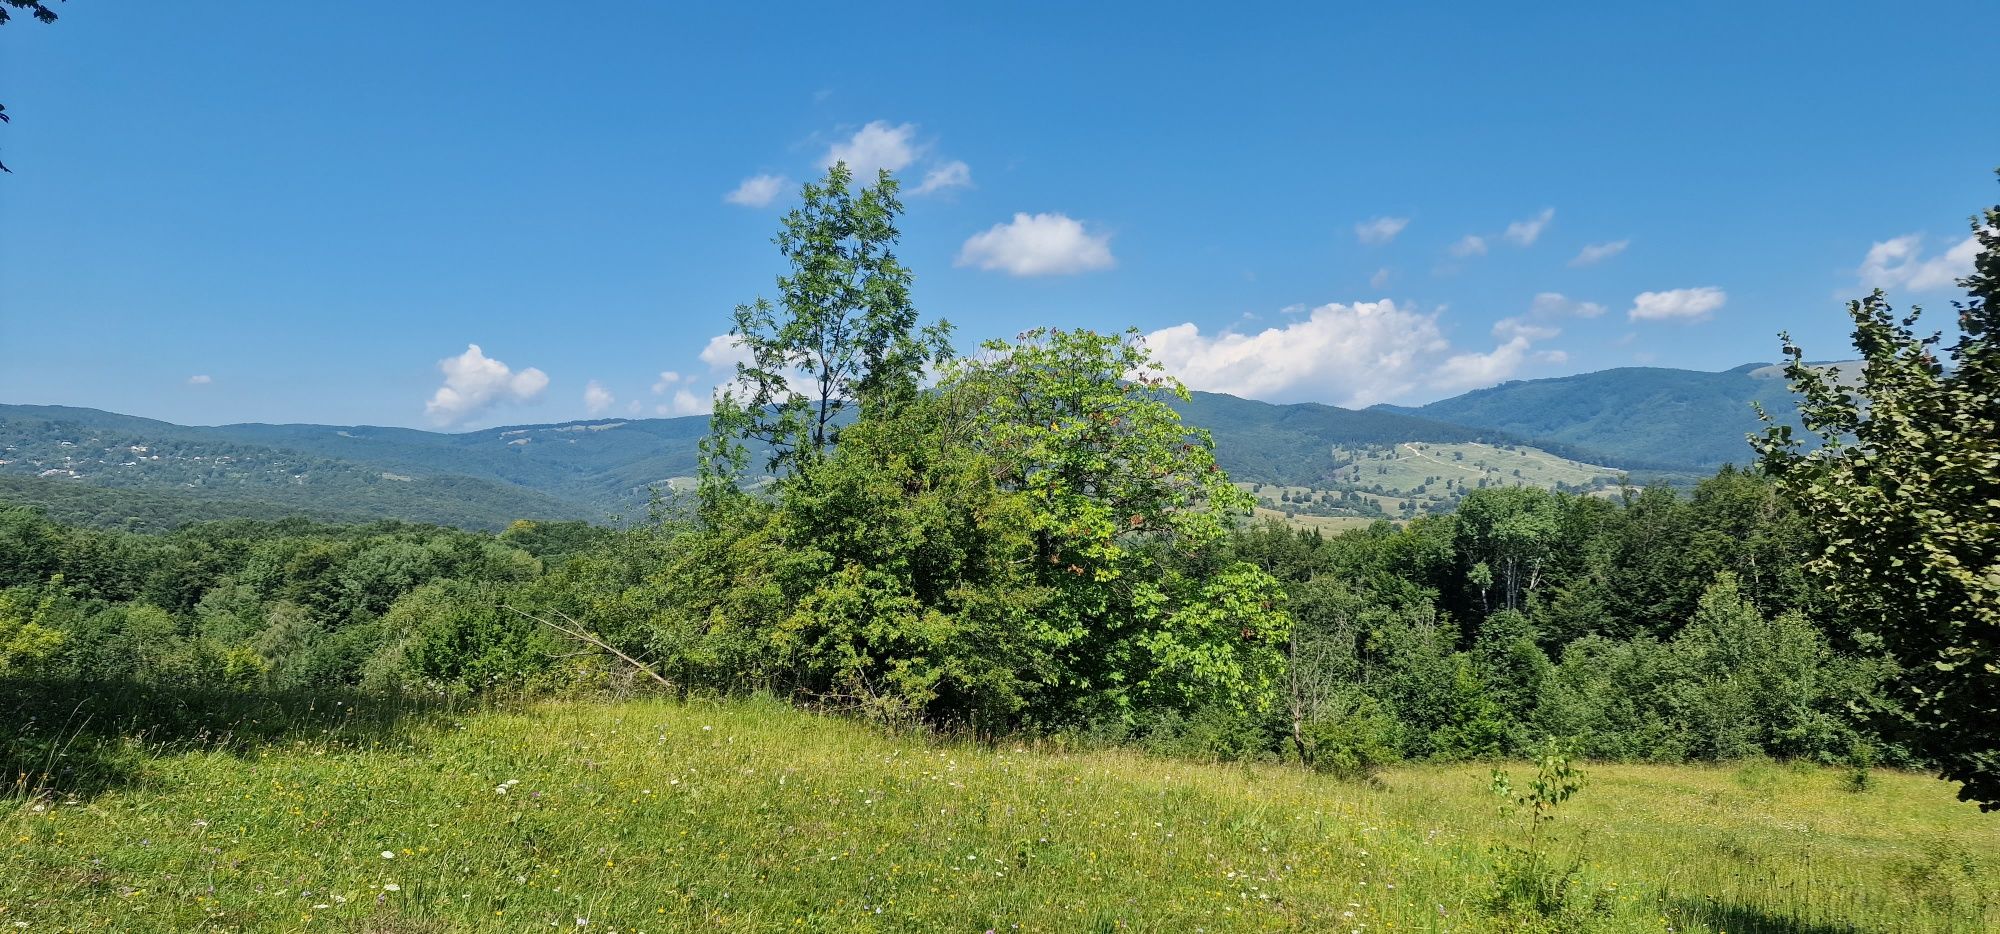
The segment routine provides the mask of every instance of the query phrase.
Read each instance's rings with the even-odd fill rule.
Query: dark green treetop
[[[1972,274],[1959,281],[1970,297],[1957,303],[1959,338],[1939,354],[1940,335],[1917,332],[1920,308],[1898,318],[1879,290],[1849,305],[1854,341],[1866,364],[1855,391],[1805,364],[1802,349],[1784,336],[1788,378],[1802,399],[1801,421],[1823,446],[1804,452],[1788,427],[1772,423],[1755,442],[1766,468],[1824,535],[1825,545],[1809,568],[1901,662],[1912,745],[1937,763],[1944,777],[1963,783],[1960,796],[1990,810],[2000,808],[2000,350],[1994,334],[2000,312],[2000,205],[1971,221],[1979,246]]]

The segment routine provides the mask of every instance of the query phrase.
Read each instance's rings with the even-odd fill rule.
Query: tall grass
[[[1544,846],[1582,866],[1573,902],[1551,916],[1508,915],[1494,897],[1495,859],[1520,823],[1495,811],[1485,766],[1390,769],[1373,788],[1280,768],[1187,764],[1116,750],[1092,751],[928,741],[766,703],[549,703],[518,710],[415,712],[360,729],[268,730],[253,741],[132,740],[133,770],[84,793],[22,796],[0,813],[0,923],[34,930],[671,931],[1399,931],[1972,931],[2000,929],[2000,821],[1953,801],[1948,786],[1920,776],[1884,772],[1860,794],[1840,771],[1591,765],[1586,788],[1545,831]]]

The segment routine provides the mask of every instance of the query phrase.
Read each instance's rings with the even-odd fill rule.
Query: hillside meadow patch
[[[1073,751],[1054,744],[977,744],[900,734],[771,702],[637,702],[563,702],[455,716],[419,717],[371,734],[271,735],[254,744],[126,742],[138,763],[129,781],[86,796],[21,796],[0,818],[0,924],[18,930],[643,931],[1263,931],[1970,931],[2000,928],[2000,821],[1953,800],[1947,784],[1886,770],[1858,793],[1840,770],[1773,768],[1744,782],[1741,766],[1585,765],[1588,783],[1546,831],[1550,854],[1576,872],[1568,902],[1550,916],[1511,914],[1494,900],[1495,863],[1519,826],[1493,805],[1484,764],[1392,768],[1366,786],[1277,766],[1176,762],[1122,749]]]

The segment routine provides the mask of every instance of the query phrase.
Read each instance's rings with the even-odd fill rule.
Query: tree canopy
[[[1961,796],[2000,809],[2000,343],[2000,205],[1971,220],[1979,246],[1971,275],[1959,281],[1969,298],[1956,303],[1958,339],[1939,353],[1940,333],[1919,333],[1920,308],[1898,317],[1880,290],[1847,306],[1864,369],[1853,392],[1804,361],[1804,350],[1785,336],[1786,374],[1802,398],[1801,417],[1820,447],[1804,451],[1788,427],[1774,424],[1758,442],[1764,466],[1824,534],[1824,545],[1809,565],[1822,585],[1857,609],[1857,620],[1882,640],[1904,667],[1902,683],[1913,744],[1936,760],[1945,776],[1963,783]]]

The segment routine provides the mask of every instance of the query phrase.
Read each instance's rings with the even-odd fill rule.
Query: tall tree
[[[942,392],[961,419],[975,426],[971,445],[995,466],[999,487],[1025,501],[1027,538],[1022,559],[1035,584],[1049,593],[1032,622],[1036,639],[1053,649],[1061,688],[1076,707],[1103,703],[1124,714],[1141,699],[1215,700],[1263,710],[1275,699],[1290,627],[1280,586],[1269,574],[1246,562],[1220,563],[1191,574],[1180,569],[1200,555],[1220,556],[1220,542],[1255,503],[1216,464],[1209,432],[1184,426],[1167,398],[1189,399],[1185,386],[1163,374],[1135,330],[1119,335],[1037,328],[1014,342],[989,341],[982,356],[958,362],[943,379]]]
[[[911,275],[892,251],[900,238],[895,219],[902,211],[896,179],[883,170],[873,185],[857,188],[845,163],[836,163],[822,180],[803,186],[802,204],[787,214],[774,241],[790,268],[777,279],[778,303],[761,298],[737,308],[731,335],[749,360],[737,363],[737,381],[716,399],[712,436],[703,448],[711,482],[731,483],[747,460],[742,441],[756,441],[768,450],[767,471],[782,480],[806,476],[834,444],[850,410],[894,409],[916,395],[925,367],[949,358],[949,324],[942,322],[921,329],[909,294]]]
[[[1979,246],[1972,274],[1959,282],[1970,298],[1956,303],[1960,337],[1939,356],[1940,335],[1916,332],[1920,308],[1897,318],[1880,290],[1848,306],[1864,368],[1856,392],[1804,361],[1803,350],[1783,335],[1788,377],[1801,398],[1801,420],[1820,446],[1805,451],[1787,426],[1771,423],[1756,441],[1764,466],[1824,534],[1825,546],[1809,565],[1820,581],[1877,633],[1902,665],[1914,746],[1938,764],[1944,776],[1962,783],[1960,797],[2000,810],[2000,346],[1994,342],[2000,315],[2000,205],[1971,221]]]

